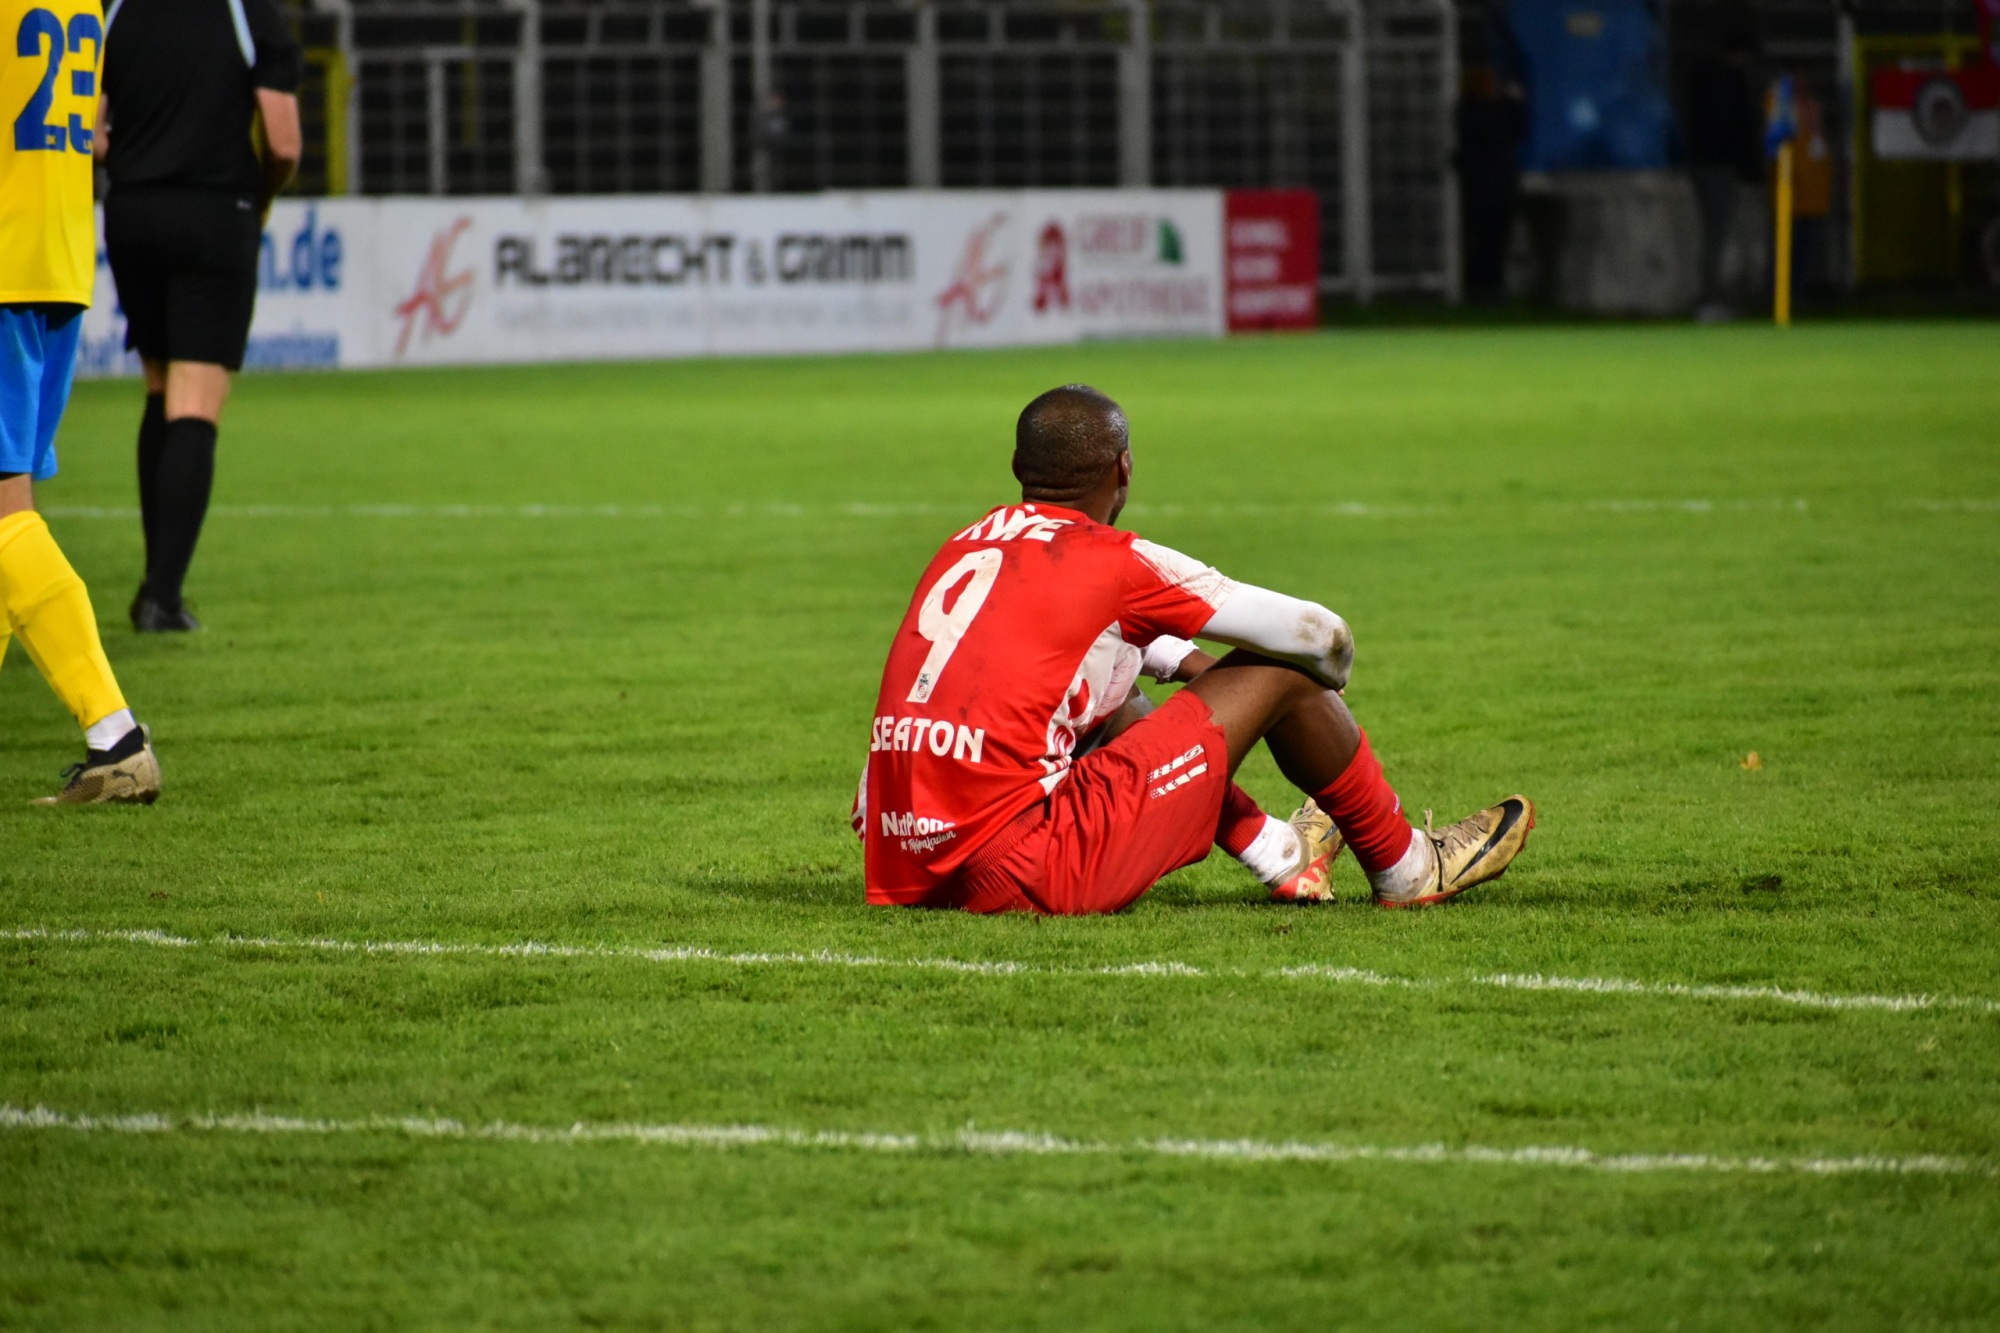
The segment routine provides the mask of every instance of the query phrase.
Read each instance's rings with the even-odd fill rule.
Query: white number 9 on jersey
[[[942,672],[988,596],[1002,565],[1002,551],[992,547],[967,553],[936,581],[920,606],[917,631],[932,644],[906,700],[912,703],[927,703]],[[951,610],[945,611],[945,597],[968,575],[969,580]]]

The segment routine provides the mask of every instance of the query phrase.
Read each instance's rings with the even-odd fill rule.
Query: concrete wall
[[[1525,179],[1509,277],[1510,291],[1578,313],[1670,317],[1692,313],[1699,295],[1700,220],[1692,185],[1680,171],[1534,174]],[[1768,207],[1760,186],[1743,186],[1723,261],[1723,289],[1740,314],[1752,313],[1763,301],[1770,250]]]

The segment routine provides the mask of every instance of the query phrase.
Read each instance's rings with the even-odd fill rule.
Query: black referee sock
[[[181,609],[182,584],[195,550],[207,509],[213,477],[217,430],[216,424],[197,418],[180,418],[165,424],[154,486],[157,513],[153,525],[154,556],[149,563],[147,586],[150,596],[168,611]]]
[[[158,541],[156,536],[158,502],[156,480],[163,448],[166,426],[164,394],[147,394],[138,436],[137,455],[138,488],[146,553],[146,578],[151,578]]]

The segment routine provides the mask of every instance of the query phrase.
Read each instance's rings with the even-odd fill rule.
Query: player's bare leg
[[[1533,825],[1533,805],[1523,796],[1514,796],[1440,831],[1411,829],[1362,732],[1341,698],[1293,667],[1239,649],[1205,671],[1187,687],[1201,697],[1224,732],[1232,774],[1259,740],[1267,743],[1282,772],[1331,816],[1367,873],[1376,900],[1386,907],[1438,903],[1501,874],[1522,848]]]
[[[1338,694],[1324,688],[1296,668],[1239,649],[1228,654],[1189,685],[1203,700],[1226,735],[1232,773],[1261,739],[1267,741],[1286,778],[1307,792],[1323,789],[1349,767],[1361,744],[1361,731]]]
[[[1285,821],[1269,815],[1247,793],[1233,784],[1225,798],[1215,837],[1216,844],[1236,859],[1269,889],[1273,900],[1292,903],[1332,900],[1331,867],[1341,848],[1341,838],[1330,818],[1309,798]],[[1125,703],[1089,738],[1090,749],[1109,744],[1155,709],[1151,700],[1135,688]],[[1192,679],[1214,662],[1199,652],[1190,655],[1196,663],[1180,680]]]

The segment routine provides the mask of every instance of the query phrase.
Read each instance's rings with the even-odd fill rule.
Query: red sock
[[[1363,731],[1357,751],[1344,773],[1323,791],[1311,794],[1321,809],[1331,817],[1364,870],[1374,874],[1395,865],[1409,849],[1411,836],[1409,823],[1402,817],[1399,797],[1388,783]]]
[[[1235,784],[1231,783],[1224,800],[1214,841],[1232,856],[1240,856],[1264,828],[1267,816],[1255,800]]]

